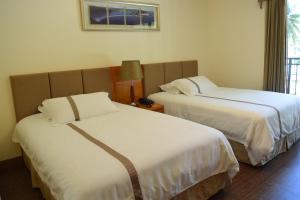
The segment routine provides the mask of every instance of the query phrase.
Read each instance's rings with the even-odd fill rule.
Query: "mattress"
[[[296,96],[282,94],[271,92],[226,88],[219,87],[199,96],[188,96],[181,94],[175,95],[164,92],[156,93],[148,97],[156,102],[164,105],[165,113],[193,121],[221,130],[226,136],[229,139],[244,145],[247,151],[251,164],[255,165],[262,164],[269,156],[272,152],[276,142],[285,137],[298,131],[300,126],[300,98]]]
[[[231,179],[239,170],[238,164],[229,143],[222,133],[214,129],[185,120],[162,114],[119,104],[116,104],[120,111],[72,123],[92,136],[128,158],[132,162],[136,169],[141,188],[143,199],[170,199],[180,193],[209,177],[226,172]],[[42,114],[36,114],[23,119],[17,125],[13,137],[13,141],[19,143],[30,160],[32,165],[41,179],[48,187],[53,197],[58,200],[101,199],[135,199],[129,175],[121,162],[96,145],[87,140],[66,124],[53,124],[45,119]]]

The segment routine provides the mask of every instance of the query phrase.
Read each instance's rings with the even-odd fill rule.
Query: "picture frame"
[[[146,31],[160,31],[159,14],[159,5],[157,4],[140,3],[128,2],[113,1],[99,0],[81,0],[82,29],[86,31]]]

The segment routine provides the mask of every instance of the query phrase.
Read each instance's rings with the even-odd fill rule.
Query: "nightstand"
[[[156,103],[153,103],[151,107],[147,107],[147,106],[141,104],[137,104],[137,107],[140,108],[153,111],[157,112],[164,113],[164,106],[160,104]]]

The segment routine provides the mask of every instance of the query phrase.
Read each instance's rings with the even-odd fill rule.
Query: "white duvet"
[[[221,99],[217,99],[198,96],[194,96],[190,97],[182,94],[175,95],[164,92],[154,94],[149,96],[153,100],[164,105],[166,113],[171,115],[176,116],[206,125],[215,128],[224,132],[228,138],[243,144],[246,148],[250,160],[253,165],[264,163],[264,161],[272,151],[276,140],[278,140],[286,135],[294,132],[300,128],[300,98],[296,96],[263,91],[247,90],[243,89],[223,88],[219,88],[211,90],[202,95],[220,98],[232,99],[240,101],[246,101],[261,104],[266,104],[276,108],[279,111],[281,120],[278,117],[276,110],[270,107],[239,102],[235,102]],[[280,130],[280,121],[282,128]]]
[[[131,160],[137,171],[144,199],[169,199],[195,184],[213,175],[227,171],[232,178],[238,171],[238,163],[227,140],[222,133],[214,129],[192,122],[166,115],[118,104],[120,111],[84,120],[74,124]],[[44,119],[43,114],[37,114],[24,119],[17,124],[13,137],[13,141],[19,143],[31,160],[34,167],[42,179],[49,187],[53,196],[58,200],[88,200],[105,199],[109,200],[130,199],[134,198],[129,176],[125,168],[120,162],[103,150],[83,137],[67,125],[54,125]]]

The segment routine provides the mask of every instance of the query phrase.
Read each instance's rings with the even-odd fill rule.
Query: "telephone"
[[[148,107],[149,107],[153,106],[151,105],[154,104],[154,101],[150,100],[152,99],[145,98],[141,98],[137,101],[139,101],[139,103]]]

